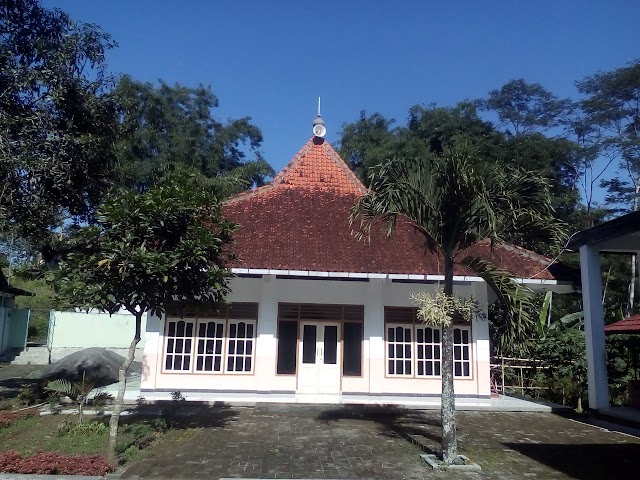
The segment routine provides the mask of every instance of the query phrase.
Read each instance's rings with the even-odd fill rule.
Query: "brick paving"
[[[482,465],[482,474],[434,473],[419,458],[420,449],[405,439],[407,434],[420,437],[427,446],[437,449],[439,429],[439,412],[359,407],[282,405],[266,404],[250,407],[211,410],[189,419],[195,425],[206,417],[207,427],[192,426],[173,430],[153,449],[153,455],[129,467],[121,476],[131,479],[207,479],[228,478],[407,479],[445,478],[512,479],[518,478],[583,479],[618,478],[634,470],[640,453],[640,438],[608,431],[548,413],[458,412],[460,451]]]

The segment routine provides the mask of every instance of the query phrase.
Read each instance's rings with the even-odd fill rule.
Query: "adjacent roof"
[[[591,228],[578,232],[572,236],[567,247],[575,251],[584,245],[596,245],[600,251],[621,252],[634,252],[640,250],[640,211],[624,215]]]
[[[333,148],[321,138],[313,137],[269,185],[241,194],[229,200],[224,207],[225,214],[241,226],[236,233],[233,251],[237,258],[230,265],[235,268],[330,272],[440,275],[444,274],[442,258],[426,250],[423,238],[408,220],[399,222],[393,235],[388,239],[381,229],[372,229],[370,242],[356,240],[349,225],[349,210],[366,189]],[[519,247],[501,244],[491,250],[489,242],[470,247],[470,252],[492,261],[519,278],[531,278],[543,280],[569,280],[565,271],[550,259]],[[474,275],[474,273],[460,266],[456,266],[455,275]]]
[[[640,313],[639,315],[635,315],[606,326],[605,327],[605,332],[610,333],[640,333]]]
[[[35,296],[35,294],[22,289],[17,288],[9,286],[8,281],[3,273],[0,269],[0,293],[6,293],[11,295],[20,296]]]

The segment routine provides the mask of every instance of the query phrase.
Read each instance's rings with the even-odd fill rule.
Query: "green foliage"
[[[4,179],[0,199],[0,236],[16,235],[29,240],[32,246],[42,247],[49,242],[52,228],[58,227],[65,216],[86,221],[111,183],[110,173],[115,160],[112,150],[116,132],[116,110],[114,102],[107,89],[111,81],[105,76],[104,54],[115,45],[110,37],[96,26],[73,21],[63,11],[43,9],[37,0],[8,0],[0,4],[0,119],[0,178]]]
[[[150,445],[161,435],[166,432],[168,427],[164,419],[151,419],[153,420],[138,421],[125,425],[122,431],[122,436],[124,440],[119,441],[116,446],[116,451],[120,463],[124,463],[134,461],[142,457],[144,449]]]
[[[142,195],[128,191],[112,196],[98,209],[97,225],[79,229],[73,240],[78,250],[69,255],[55,276],[58,283],[60,297],[71,305],[114,312],[123,307],[133,314],[149,311],[160,315],[168,303],[176,301],[220,301],[228,289],[227,283],[230,273],[223,267],[226,256],[223,250],[230,239],[234,226],[222,217],[218,199],[193,177],[181,178],[170,177]]]
[[[41,403],[46,400],[47,396],[43,391],[42,387],[36,383],[32,383],[30,384],[22,384],[17,397],[20,401],[22,403],[27,406],[34,405]]]
[[[575,407],[578,406],[579,400],[586,398],[586,384],[587,376],[584,332],[577,328],[560,327],[548,330],[543,341],[533,342],[531,356],[542,362],[542,366],[547,368],[538,373],[538,384],[548,388],[545,395],[546,399],[554,402]]]
[[[178,84],[171,86],[161,81],[157,86],[136,81],[125,75],[120,81],[115,92],[120,104],[122,119],[122,134],[116,148],[119,164],[120,183],[143,193],[171,172],[199,174],[209,179],[214,187],[227,189],[227,194],[246,189],[254,184],[262,185],[266,177],[273,175],[273,170],[263,159],[258,149],[262,141],[262,134],[247,117],[223,123],[212,116],[212,110],[218,106],[218,100],[209,87],[190,88]],[[248,154],[254,157],[247,159]]]
[[[508,82],[499,89],[493,90],[489,93],[488,99],[476,102],[481,109],[493,111],[497,113],[501,126],[509,128],[509,133],[514,136],[530,134],[540,129],[545,130],[562,125],[564,118],[569,112],[571,108],[571,101],[567,99],[559,99],[541,85],[536,83],[528,83],[523,79],[516,79]]]
[[[43,279],[33,279],[23,274],[18,269],[13,276],[9,278],[12,286],[28,291],[35,294],[34,296],[20,296],[15,298],[15,308],[23,309],[27,308],[31,310],[29,322],[29,332],[28,337],[29,341],[46,341],[47,336],[50,310],[57,308],[57,304],[54,291],[51,284]]]
[[[95,436],[105,436],[108,432],[108,427],[103,422],[95,421],[83,424],[79,424],[66,421],[57,428],[57,436],[76,436],[80,437]]]
[[[58,394],[62,394],[72,400],[77,406],[79,414],[78,422],[81,426],[83,422],[83,411],[85,406],[90,403],[89,396],[93,389],[95,384],[89,379],[85,379],[85,375],[83,371],[82,380],[77,382],[71,382],[65,379],[57,379],[47,383],[45,390]],[[90,402],[96,405],[104,405],[107,401],[112,400],[112,396],[105,392],[98,392]]]

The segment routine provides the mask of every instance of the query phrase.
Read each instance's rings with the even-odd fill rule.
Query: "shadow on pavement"
[[[439,454],[441,437],[440,433],[441,425],[440,421],[427,416],[419,410],[407,409],[391,406],[346,405],[336,408],[324,410],[315,418],[319,421],[329,422],[344,419],[355,419],[377,423],[381,429],[381,433],[394,438],[401,437],[418,446],[427,453]]]
[[[600,444],[542,444],[520,443],[503,443],[504,446],[530,458],[555,470],[577,479],[629,478],[637,470],[638,460],[640,456],[640,444],[622,443]]]

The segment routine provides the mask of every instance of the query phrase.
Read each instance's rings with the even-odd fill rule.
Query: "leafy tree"
[[[571,109],[571,101],[567,99],[560,99],[547,90],[542,85],[535,83],[528,83],[522,78],[509,81],[499,89],[492,90],[486,100],[481,100],[476,103],[482,110],[495,112],[501,125],[506,128],[509,134],[515,136],[524,135],[547,130],[562,125],[565,117]]]
[[[489,262],[473,255],[473,246],[483,241],[499,242],[507,235],[527,231],[536,236],[557,239],[562,232],[559,223],[555,220],[547,183],[534,173],[515,168],[499,167],[481,161],[462,144],[444,148],[442,154],[427,152],[417,158],[393,159],[372,169],[370,189],[353,207],[350,222],[358,228],[357,238],[366,237],[374,225],[381,220],[386,227],[387,236],[393,235],[396,224],[405,218],[410,219],[424,238],[427,248],[441,257],[444,263],[444,295],[452,298],[454,264],[459,263],[481,275],[509,308],[511,323],[517,325],[535,322],[528,316],[530,297],[507,273]],[[442,322],[442,460],[451,464],[457,457],[453,371],[453,325]]]
[[[126,384],[126,373],[133,360],[136,346],[140,339],[141,319],[147,312],[160,316],[171,302],[186,301],[220,301],[228,290],[227,281],[230,274],[223,267],[226,256],[224,250],[234,226],[222,217],[218,199],[194,177],[175,179],[170,177],[142,195],[129,191],[108,198],[98,210],[96,225],[84,227],[78,230],[73,239],[76,248],[61,264],[55,275],[61,298],[71,305],[88,309],[95,308],[112,313],[124,308],[135,316],[135,333],[126,359],[119,372],[119,389],[110,425],[109,456],[113,464],[114,459],[119,418],[122,408]]]
[[[42,8],[38,0],[6,0],[0,3],[0,177],[4,180],[0,195],[0,238],[11,236],[28,239],[33,246],[39,247],[49,242],[51,229],[60,225],[64,218],[85,220],[91,216],[111,181],[111,173],[115,158],[112,151],[116,130],[116,110],[114,102],[108,91],[110,80],[105,74],[104,53],[115,45],[109,36],[94,25],[74,21],[62,11]]]
[[[586,121],[600,133],[595,144],[608,155],[610,165],[615,158],[619,160],[619,178],[603,181],[601,185],[608,189],[607,202],[614,205],[614,211],[637,211],[640,192],[640,60],[634,60],[626,66],[607,72],[599,72],[576,83],[579,92],[585,97],[580,103]],[[625,316],[633,314],[638,271],[636,254],[631,257],[631,274],[628,284],[628,296]]]
[[[262,141],[262,133],[247,117],[223,123],[212,116],[212,110],[218,106],[218,100],[209,87],[191,88],[177,84],[172,87],[161,81],[156,85],[138,82],[125,75],[117,85],[116,94],[121,106],[122,136],[117,145],[121,181],[124,185],[139,191],[146,191],[166,175],[175,171],[197,173],[213,180],[214,187],[226,185],[230,193],[245,189],[254,184],[262,185],[267,177],[273,175],[273,170],[263,158],[258,150]],[[225,176],[225,182],[218,181],[220,176]],[[251,159],[246,158],[248,154],[253,155]]]

